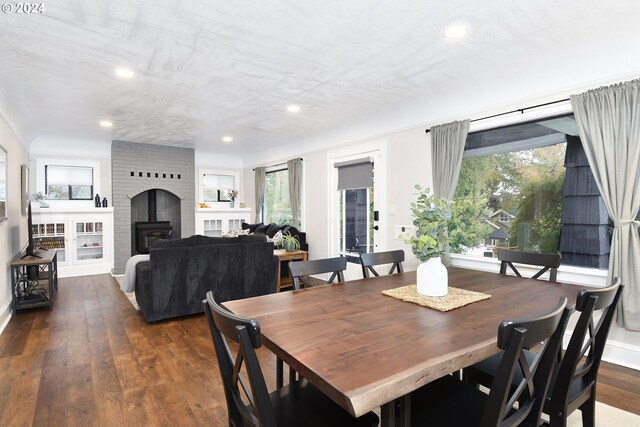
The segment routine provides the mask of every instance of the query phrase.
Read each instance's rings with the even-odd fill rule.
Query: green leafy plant
[[[293,251],[298,250],[300,249],[300,245],[299,240],[297,235],[293,235],[288,231],[284,233],[283,232],[282,242],[282,246],[288,251]]]
[[[413,224],[416,228],[416,232],[414,236],[406,235],[404,238],[405,243],[411,244],[413,252],[417,258],[424,262],[431,258],[437,257],[442,253],[447,242],[447,223],[450,215],[448,211],[448,202],[444,199],[438,199],[433,196],[428,188],[423,189],[420,185],[416,185],[417,195],[417,201],[410,204],[414,219]]]

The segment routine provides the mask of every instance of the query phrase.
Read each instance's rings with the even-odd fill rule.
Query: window
[[[55,200],[92,200],[94,195],[93,192],[93,167],[53,165],[45,165],[45,191],[48,199]]]
[[[526,123],[469,134],[452,208],[452,218],[449,231],[451,252],[475,256],[496,256],[498,248],[547,253],[562,253],[562,264],[596,268],[607,268],[610,237],[607,216],[602,214],[604,205],[596,187],[578,137],[558,132],[555,128],[566,130],[571,126],[558,126],[559,120],[565,125],[573,123],[573,114],[531,123]]]
[[[229,190],[235,189],[235,177],[231,175],[203,174],[203,194],[204,202],[225,202],[229,201],[227,194]]]
[[[288,169],[281,169],[277,170],[266,172],[265,192],[263,215],[263,222],[267,224],[271,223],[282,224],[291,224],[293,218],[291,212],[291,206],[289,192],[289,184]]]

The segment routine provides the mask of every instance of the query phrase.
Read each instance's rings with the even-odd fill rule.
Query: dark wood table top
[[[223,303],[234,313],[257,319],[260,323],[264,345],[354,416],[359,416],[408,393],[429,382],[497,353],[496,338],[499,323],[504,320],[538,315],[550,309],[565,295],[572,305],[580,287],[459,268],[448,268],[450,286],[492,294],[490,299],[447,312],[441,312],[382,295],[380,291],[415,283],[415,271],[306,289]]]

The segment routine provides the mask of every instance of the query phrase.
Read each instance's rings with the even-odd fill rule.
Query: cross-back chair
[[[559,357],[554,365],[554,379],[544,405],[543,412],[549,415],[551,427],[566,426],[567,417],[577,409],[580,409],[584,426],[595,426],[595,418],[596,382],[600,363],[617,304],[621,295],[623,287],[616,278],[613,284],[605,288],[579,290],[575,307],[580,314],[565,353],[560,352]],[[494,356],[468,369],[469,383],[487,385],[497,376],[497,357]],[[527,351],[524,355],[529,359],[535,358],[535,352]]]
[[[333,283],[337,278],[337,282],[344,282],[344,272],[346,269],[346,257],[335,257],[330,258],[306,261],[295,261],[289,263],[290,273],[293,279],[293,285],[295,290],[299,290],[301,282],[306,287],[312,287],[313,285],[306,276],[317,274],[332,273],[326,284]]]
[[[271,393],[268,393],[255,349],[261,348],[260,325],[256,320],[235,315],[222,307],[215,302],[212,292],[208,292],[203,304],[207,317],[225,393],[230,427],[247,427],[303,426],[316,427],[331,425],[336,426],[373,427],[378,425],[379,418],[371,412],[357,418],[352,416],[303,378]],[[228,341],[239,343],[237,353],[233,353]]]
[[[547,271],[549,271],[549,282],[557,282],[557,268],[559,267],[561,260],[561,255],[557,254],[545,254],[525,252],[506,250],[498,250],[498,258],[501,262],[500,270],[500,274],[505,275],[507,272],[507,265],[519,277],[523,277],[514,265],[514,263],[525,264],[542,267],[532,278],[537,279]]]
[[[565,328],[572,309],[566,306],[567,300],[563,297],[552,310],[538,317],[524,319],[503,321],[498,328],[497,345],[502,350],[498,370],[488,395],[460,380],[455,376],[449,375],[432,382],[412,393],[411,400],[411,425],[415,425],[503,427],[520,425],[535,426],[539,425],[543,401],[548,391],[556,355],[560,348]],[[523,357],[527,347],[544,340],[541,351],[533,361]],[[510,387],[517,371],[521,379],[515,388]]]
[[[379,273],[372,267],[379,265],[388,264],[392,264],[388,274],[394,274],[394,272],[402,273],[403,271],[402,263],[405,259],[405,255],[403,250],[392,250],[394,251],[367,253],[360,254],[360,261],[362,268],[364,278],[369,278],[371,272],[375,276],[379,276]]]

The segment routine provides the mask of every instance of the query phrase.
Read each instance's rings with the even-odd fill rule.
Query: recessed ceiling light
[[[462,25],[454,25],[452,26],[451,26],[446,29],[445,36],[450,39],[454,39],[459,38],[465,36],[468,32],[468,28]]]
[[[115,70],[115,74],[119,77],[125,79],[130,79],[134,77],[134,71],[130,69],[121,67],[122,68],[116,68]]]
[[[113,126],[113,123],[111,121],[105,120],[103,120],[99,122],[100,126],[107,128],[109,128]]]
[[[300,112],[301,109],[299,105],[292,104],[287,106],[287,111],[291,113],[296,113]]]
[[[222,140],[224,141],[222,142],[229,143],[233,141],[233,138],[230,136],[223,136]]]

